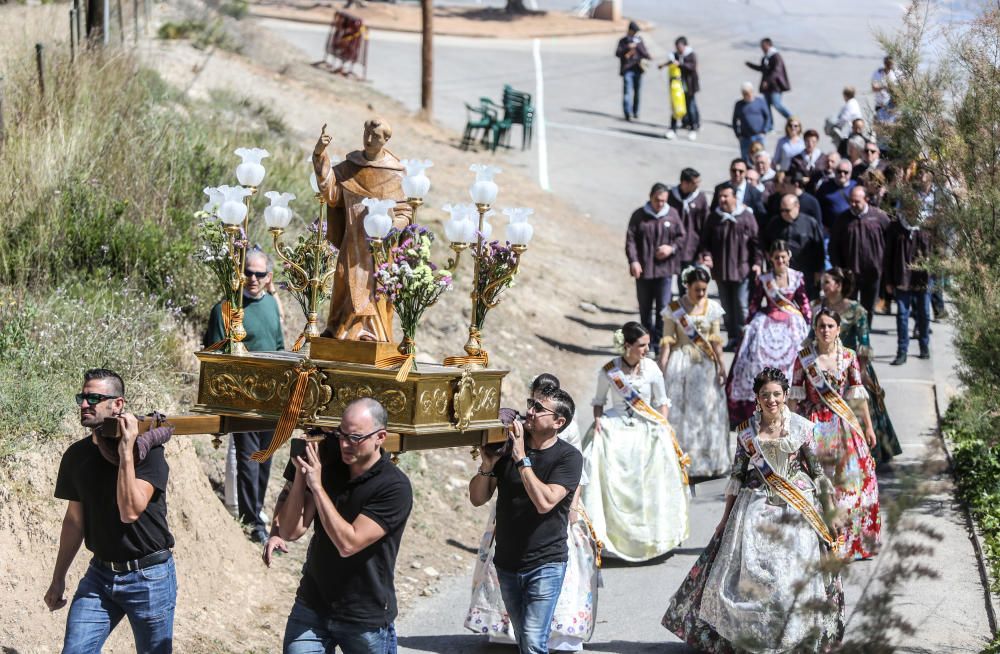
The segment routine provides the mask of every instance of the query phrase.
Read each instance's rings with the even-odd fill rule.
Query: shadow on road
[[[466,552],[473,554],[478,554],[478,548],[467,545],[453,539],[449,538],[444,542],[448,545]]]
[[[565,317],[569,320],[577,323],[590,329],[609,331],[613,331],[622,327],[620,322],[609,323],[593,322],[573,315],[566,315]]]
[[[537,333],[535,336],[548,345],[574,354],[585,355],[607,355],[612,353],[610,347],[596,348],[588,348],[557,340]]]

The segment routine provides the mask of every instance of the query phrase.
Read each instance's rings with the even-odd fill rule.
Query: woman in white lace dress
[[[580,651],[593,634],[600,579],[598,560],[599,553],[584,514],[580,508],[580,489],[588,483],[584,471],[569,517],[567,532],[568,560],[562,587],[550,628],[548,647],[551,652]],[[494,553],[495,501],[481,542],[474,574],[472,596],[464,627],[476,633],[488,636],[491,642],[516,644],[516,637],[500,592],[499,582],[493,560]],[[559,379],[544,372],[533,381],[531,391],[533,399],[542,400],[547,389],[559,388]],[[580,450],[581,437],[575,420],[558,436]]]
[[[663,312],[664,326],[658,362],[663,371],[666,392],[671,409],[671,421],[682,449],[692,459],[688,472],[692,477],[710,477],[722,475],[729,470],[732,458],[726,393],[725,389],[726,373],[722,355],[721,321],[725,312],[719,303],[707,297],[710,272],[702,266],[693,266],[683,270],[682,277],[687,289],[686,294],[669,305]]]
[[[654,361],[648,358],[650,335],[639,323],[629,322],[615,336],[621,353],[598,370],[597,389],[593,402],[595,422],[583,439],[584,470],[589,482],[582,492],[583,504],[592,521],[598,539],[604,543],[605,554],[629,561],[645,561],[666,553],[686,539],[689,533],[687,475],[680,464],[685,460],[666,417],[668,408],[662,373]],[[611,408],[604,411],[610,391]]]

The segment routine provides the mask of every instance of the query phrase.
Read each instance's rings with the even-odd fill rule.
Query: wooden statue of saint
[[[314,149],[312,159],[321,195],[327,204],[327,238],[339,251],[327,327],[323,335],[339,339],[392,342],[392,307],[383,300],[375,300],[374,263],[367,241],[363,223],[367,210],[362,204],[363,198],[390,199],[399,202],[393,211],[394,227],[401,229],[408,225],[412,213],[410,206],[402,202],[405,198],[401,184],[405,170],[398,158],[384,147],[391,137],[391,126],[383,119],[375,117],[365,123],[363,149],[350,152],[342,162],[332,166],[326,150],[332,139],[326,132],[325,124]]]

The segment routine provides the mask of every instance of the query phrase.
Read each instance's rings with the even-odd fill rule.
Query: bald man
[[[763,251],[769,251],[772,244],[779,240],[786,241],[791,252],[790,267],[804,273],[807,293],[812,301],[818,298],[818,283],[824,267],[823,231],[816,217],[801,212],[800,202],[796,194],[785,194],[780,201],[779,215],[771,219],[765,227],[762,236]]]

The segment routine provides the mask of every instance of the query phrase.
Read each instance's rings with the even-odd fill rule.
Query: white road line
[[[557,122],[552,121],[547,124],[552,127],[602,135],[617,138],[637,140],[648,142],[655,141],[655,137],[612,130]],[[694,148],[733,153],[735,157],[740,149],[736,144],[730,147],[698,142],[694,142],[679,140],[670,141],[669,147],[677,146],[682,147]]]
[[[543,73],[540,48],[540,39],[536,38],[533,41],[533,56],[536,80],[535,115],[535,126],[537,131],[539,179],[539,186],[545,191],[551,191],[549,178],[546,133],[546,125],[544,113],[544,96]]]

